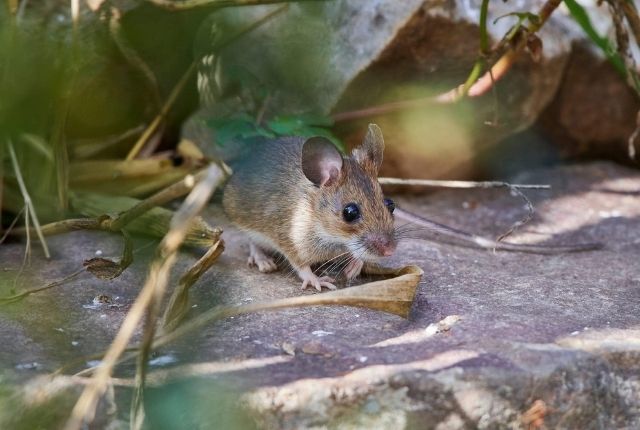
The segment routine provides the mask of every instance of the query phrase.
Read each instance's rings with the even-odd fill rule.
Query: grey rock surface
[[[241,404],[261,428],[417,428],[452,429],[475,428],[535,428],[543,423],[549,428],[639,428],[640,412],[640,173],[607,162],[537,170],[513,179],[517,183],[551,183],[553,190],[527,193],[538,209],[533,220],[510,239],[521,243],[564,244],[599,241],[606,245],[599,251],[548,256],[480,250],[427,241],[422,231],[403,241],[387,265],[417,264],[425,271],[409,320],[370,310],[343,307],[318,307],[245,315],[213,324],[158,351],[151,369],[150,385],[180,381],[194,386],[210,380],[241,393]],[[143,283],[153,247],[141,239],[133,266],[111,283],[83,276],[67,285],[33,295],[20,303],[0,306],[0,362],[13,381],[27,381],[77,359],[106,348]],[[224,226],[227,250],[193,289],[191,317],[219,304],[239,304],[300,295],[299,282],[285,271],[266,275],[246,267],[247,238],[227,224],[216,203],[205,214],[214,225]],[[451,190],[420,196],[397,196],[398,205],[454,227],[491,237],[497,236],[525,214],[522,202],[502,190]],[[121,244],[116,236],[77,232],[50,239],[54,259],[45,262],[35,247],[30,269],[21,276],[27,288],[66,276],[100,250],[104,256],[118,256]],[[0,247],[1,295],[7,294],[22,260],[23,246],[14,243]],[[193,252],[184,252],[176,268],[174,280],[196,259]],[[94,296],[110,295],[113,306],[92,306]],[[119,368],[118,376],[131,376],[130,365]],[[68,372],[86,367],[84,359]]]

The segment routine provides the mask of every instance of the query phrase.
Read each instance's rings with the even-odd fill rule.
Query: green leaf
[[[597,45],[619,73],[623,76],[626,77],[627,72],[622,59],[608,39],[599,35],[594,28],[587,13],[582,6],[578,4],[575,0],[564,0],[565,5],[566,5],[575,21],[579,24],[585,33],[593,43]]]

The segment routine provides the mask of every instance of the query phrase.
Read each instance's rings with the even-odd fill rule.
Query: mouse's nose
[[[368,241],[371,247],[378,255],[383,256],[391,256],[394,252],[396,248],[397,244],[396,240],[392,237],[388,235],[371,235]]]

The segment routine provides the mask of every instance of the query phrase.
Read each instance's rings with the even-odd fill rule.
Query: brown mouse
[[[264,272],[275,271],[277,267],[270,253],[275,251],[285,256],[302,281],[302,289],[310,285],[321,291],[322,286],[335,290],[334,279],[326,276],[318,276],[312,272],[311,266],[318,263],[342,267],[347,280],[359,275],[365,261],[391,255],[395,251],[397,243],[393,214],[395,206],[392,200],[384,198],[377,176],[383,157],[384,143],[380,127],[371,123],[363,142],[344,158],[330,141],[322,137],[303,138],[293,137],[267,141],[258,146],[237,166],[224,191],[223,204],[226,213],[233,223],[247,232],[251,237],[249,264]]]

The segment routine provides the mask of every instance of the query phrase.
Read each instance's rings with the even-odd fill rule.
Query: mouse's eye
[[[348,203],[343,209],[342,214],[345,221],[349,223],[353,222],[359,219],[361,215],[359,206],[355,203]]]
[[[386,198],[383,201],[390,213],[393,213],[395,209],[395,203],[392,199]]]

